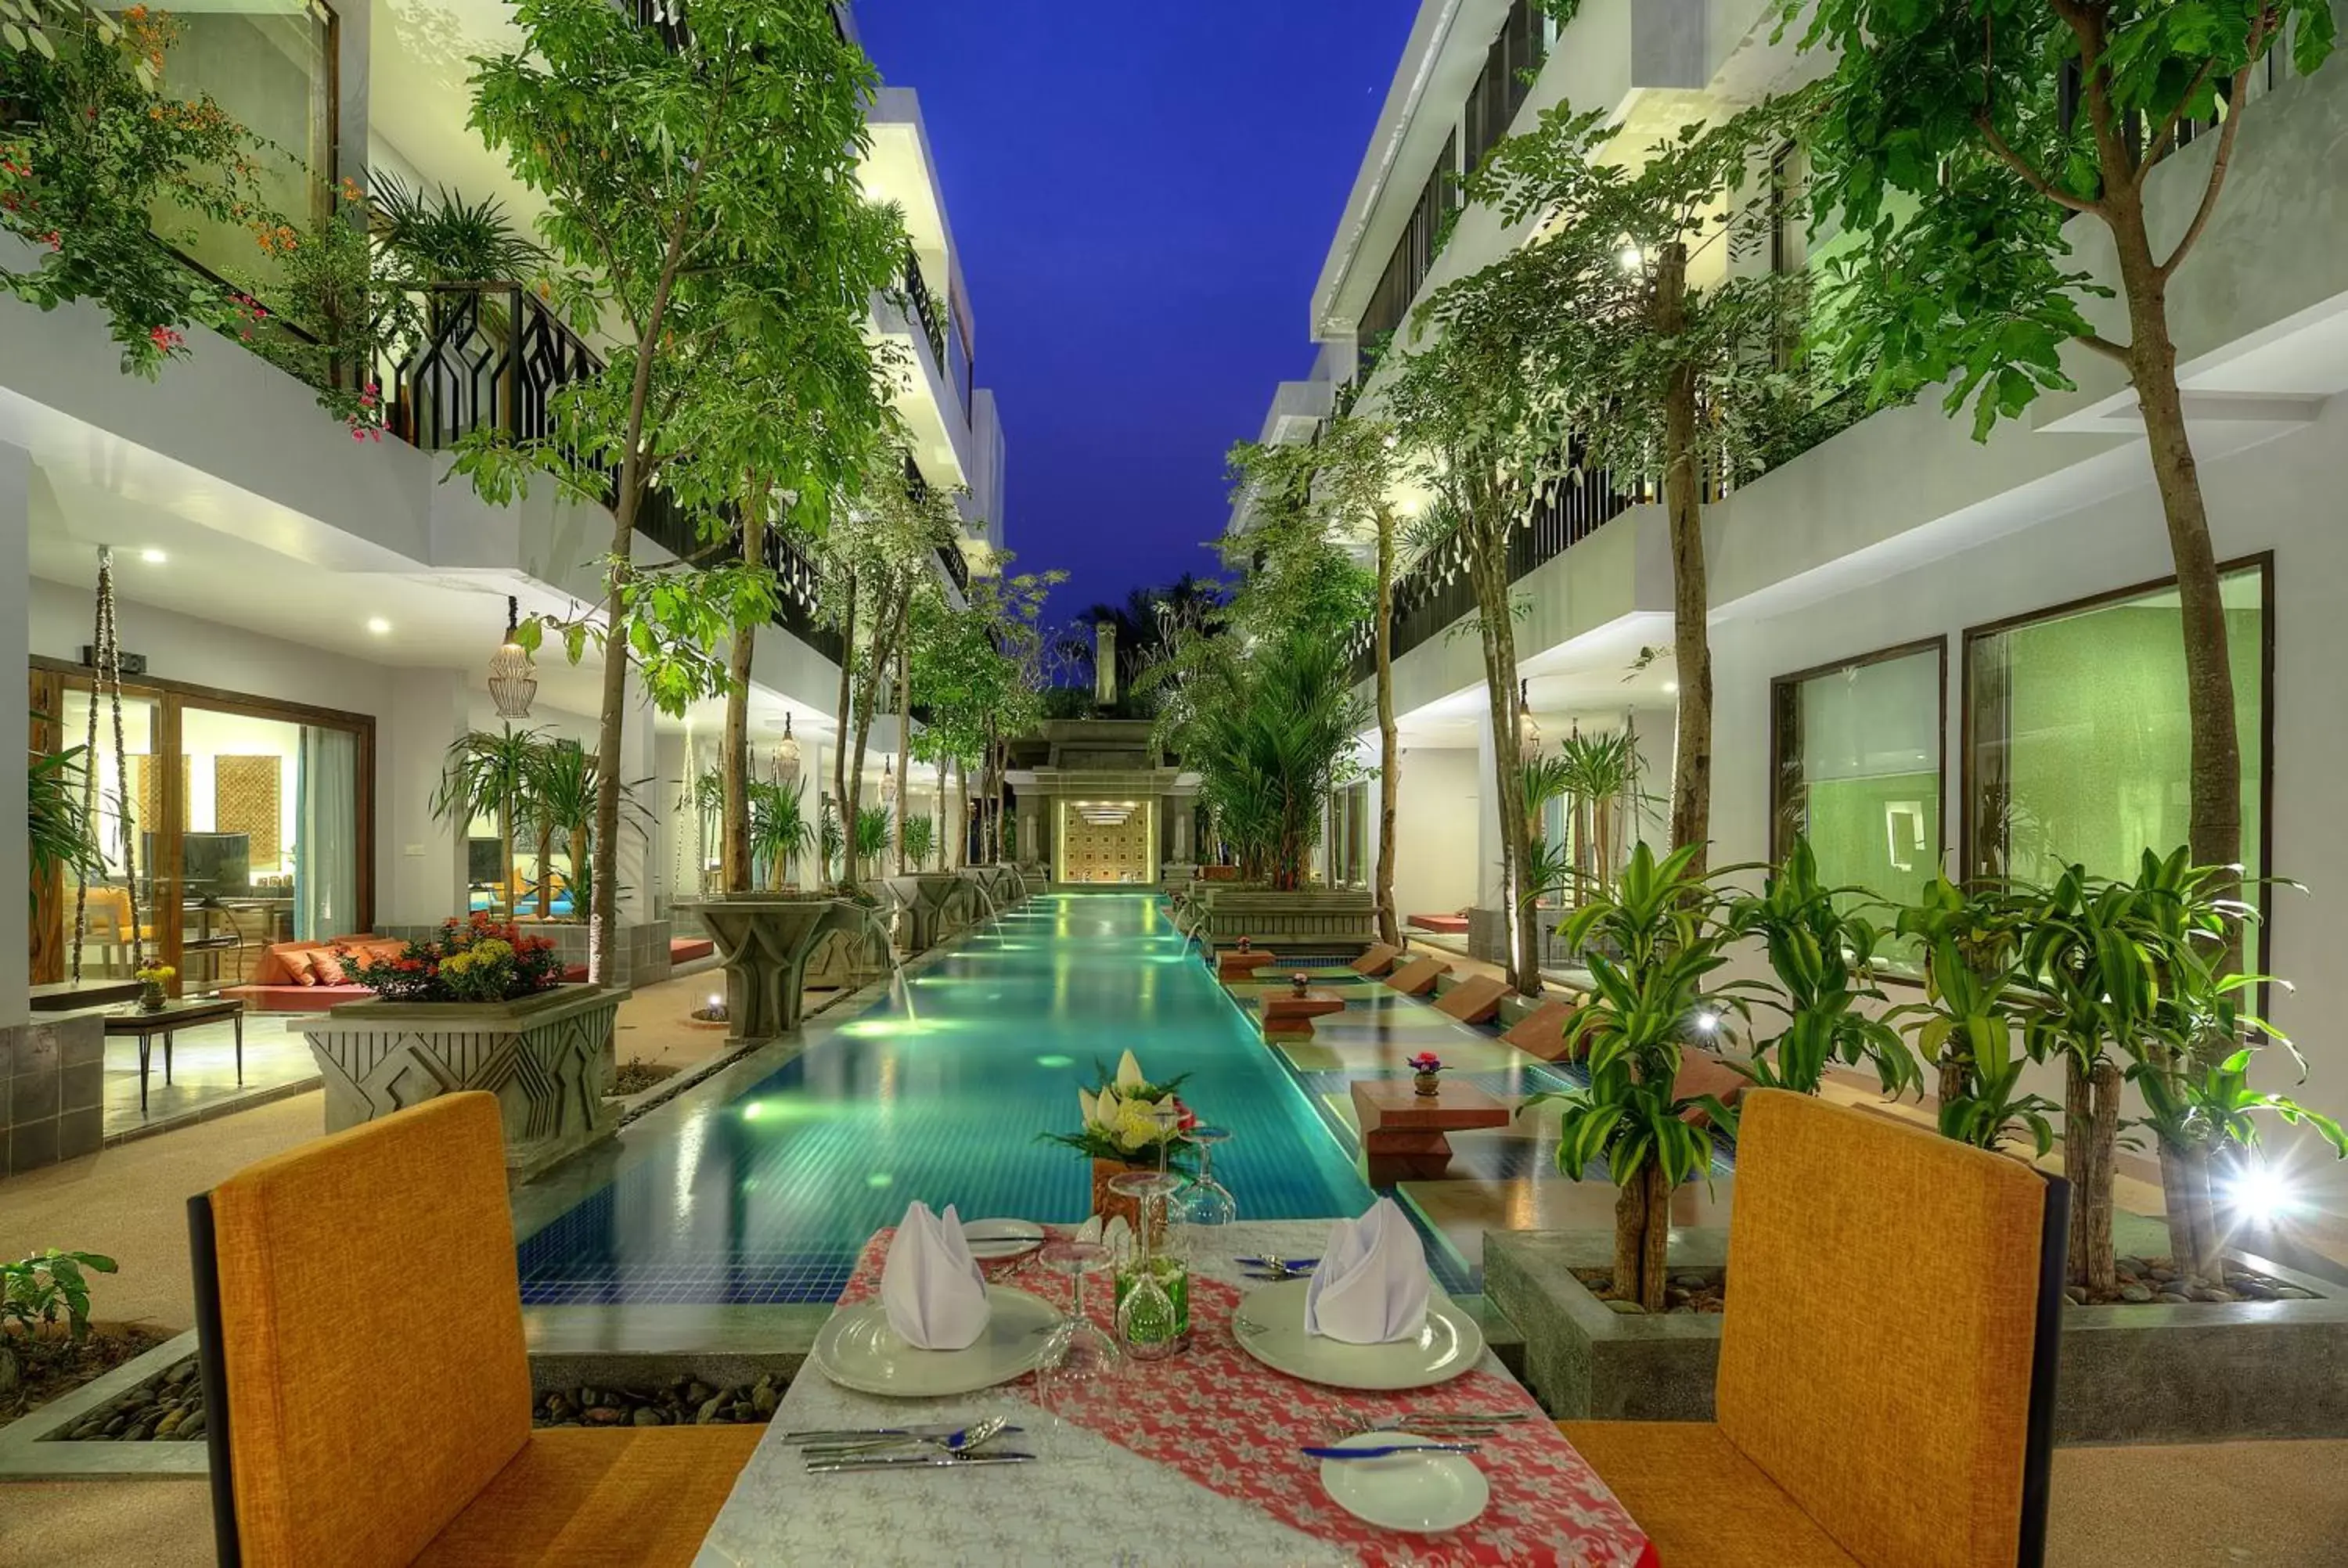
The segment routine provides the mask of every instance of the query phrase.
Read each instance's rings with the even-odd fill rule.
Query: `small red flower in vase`
[[[1244,935],[1237,939],[1236,949],[1240,954],[1245,954],[1251,951],[1251,939]]]
[[[1300,971],[1292,975],[1292,982],[1294,993],[1298,998],[1307,995],[1310,977],[1307,973]]]
[[[1420,1096],[1434,1097],[1440,1093],[1440,1074],[1444,1067],[1440,1058],[1432,1052],[1423,1052],[1407,1061],[1415,1074],[1415,1093]]]

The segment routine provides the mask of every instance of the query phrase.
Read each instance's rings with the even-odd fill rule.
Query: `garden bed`
[[[164,1332],[139,1326],[96,1327],[79,1343],[60,1339],[31,1344],[19,1335],[7,1336],[8,1347],[15,1351],[19,1378],[15,1389],[0,1394],[0,1427],[26,1415],[134,1359],[171,1337]]]
[[[633,1058],[615,1070],[610,1085],[604,1092],[607,1099],[628,1099],[649,1091],[668,1081],[682,1070],[675,1064],[649,1062]]]
[[[677,1375],[662,1385],[648,1387],[600,1387],[590,1385],[550,1390],[535,1399],[531,1420],[536,1427],[764,1424],[770,1420],[788,1385],[788,1378],[767,1372],[752,1383],[720,1389],[686,1375]]]
[[[2348,1291],[2260,1257],[2234,1259],[2224,1297],[2161,1300],[2157,1291],[2142,1300],[2071,1306],[2065,1314],[2055,1419],[2058,1442],[2194,1442],[2260,1438],[2348,1438]],[[1602,1298],[1589,1286],[1610,1278],[1612,1238],[1609,1232],[1489,1232],[1484,1253],[1486,1292],[1525,1334],[1528,1384],[1559,1419],[1711,1419],[1723,1315],[1704,1310],[1649,1315]],[[1687,1227],[1672,1237],[1672,1276],[1725,1278],[1726,1231]],[[2151,1284],[2156,1260],[2134,1255],[2140,1289]],[[2266,1298],[2244,1298],[2243,1286],[2274,1292]]]

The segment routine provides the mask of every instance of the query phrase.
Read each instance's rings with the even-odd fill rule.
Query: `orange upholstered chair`
[[[2015,1161],[1939,1138],[1921,1129],[1786,1091],[1754,1091],[1743,1102],[1728,1258],[1729,1284],[1711,1422],[1565,1422],[1563,1431],[1649,1532],[1666,1568],[2035,1568],[2043,1555],[2068,1197],[2066,1185]]]
[[[219,1560],[224,1568],[390,1568],[411,1563],[462,1568],[497,1564],[688,1564],[763,1429],[748,1426],[534,1430],[498,1102],[487,1092],[445,1095],[260,1163],[191,1201],[191,1228]]]

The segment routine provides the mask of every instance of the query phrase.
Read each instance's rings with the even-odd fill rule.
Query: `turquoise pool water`
[[[1073,1222],[1089,1210],[1089,1165],[1078,1153],[1036,1137],[1078,1125],[1077,1088],[1130,1048],[1154,1080],[1189,1073],[1183,1096],[1206,1120],[1232,1129],[1214,1164],[1248,1218],[1313,1218],[1360,1213],[1373,1198],[1347,1152],[1148,894],[1043,896],[893,986],[886,1000],[842,1021],[817,1020],[798,1057],[730,1099],[696,1107],[611,1182],[520,1245],[523,1299],[531,1303],[760,1303],[833,1300],[864,1240],[917,1198],[973,1218],[1002,1215]]]

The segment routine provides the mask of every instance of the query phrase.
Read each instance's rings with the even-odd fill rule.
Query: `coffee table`
[[[1507,1126],[1513,1116],[1508,1104],[1482,1089],[1456,1078],[1445,1078],[1435,1096],[1417,1095],[1412,1078],[1354,1081],[1350,1086],[1372,1185],[1385,1185],[1406,1180],[1437,1180],[1446,1178],[1453,1152],[1447,1137],[1447,1132]]]
[[[171,1050],[174,1034],[179,1030],[224,1019],[233,1021],[237,1082],[242,1085],[242,1021],[244,1005],[237,999],[207,998],[167,1002],[163,1008],[149,1010],[135,1007],[105,1014],[104,1030],[108,1036],[133,1036],[138,1040],[141,1114],[147,1114],[152,1040],[159,1033],[162,1038],[166,1084],[171,1083]]]

